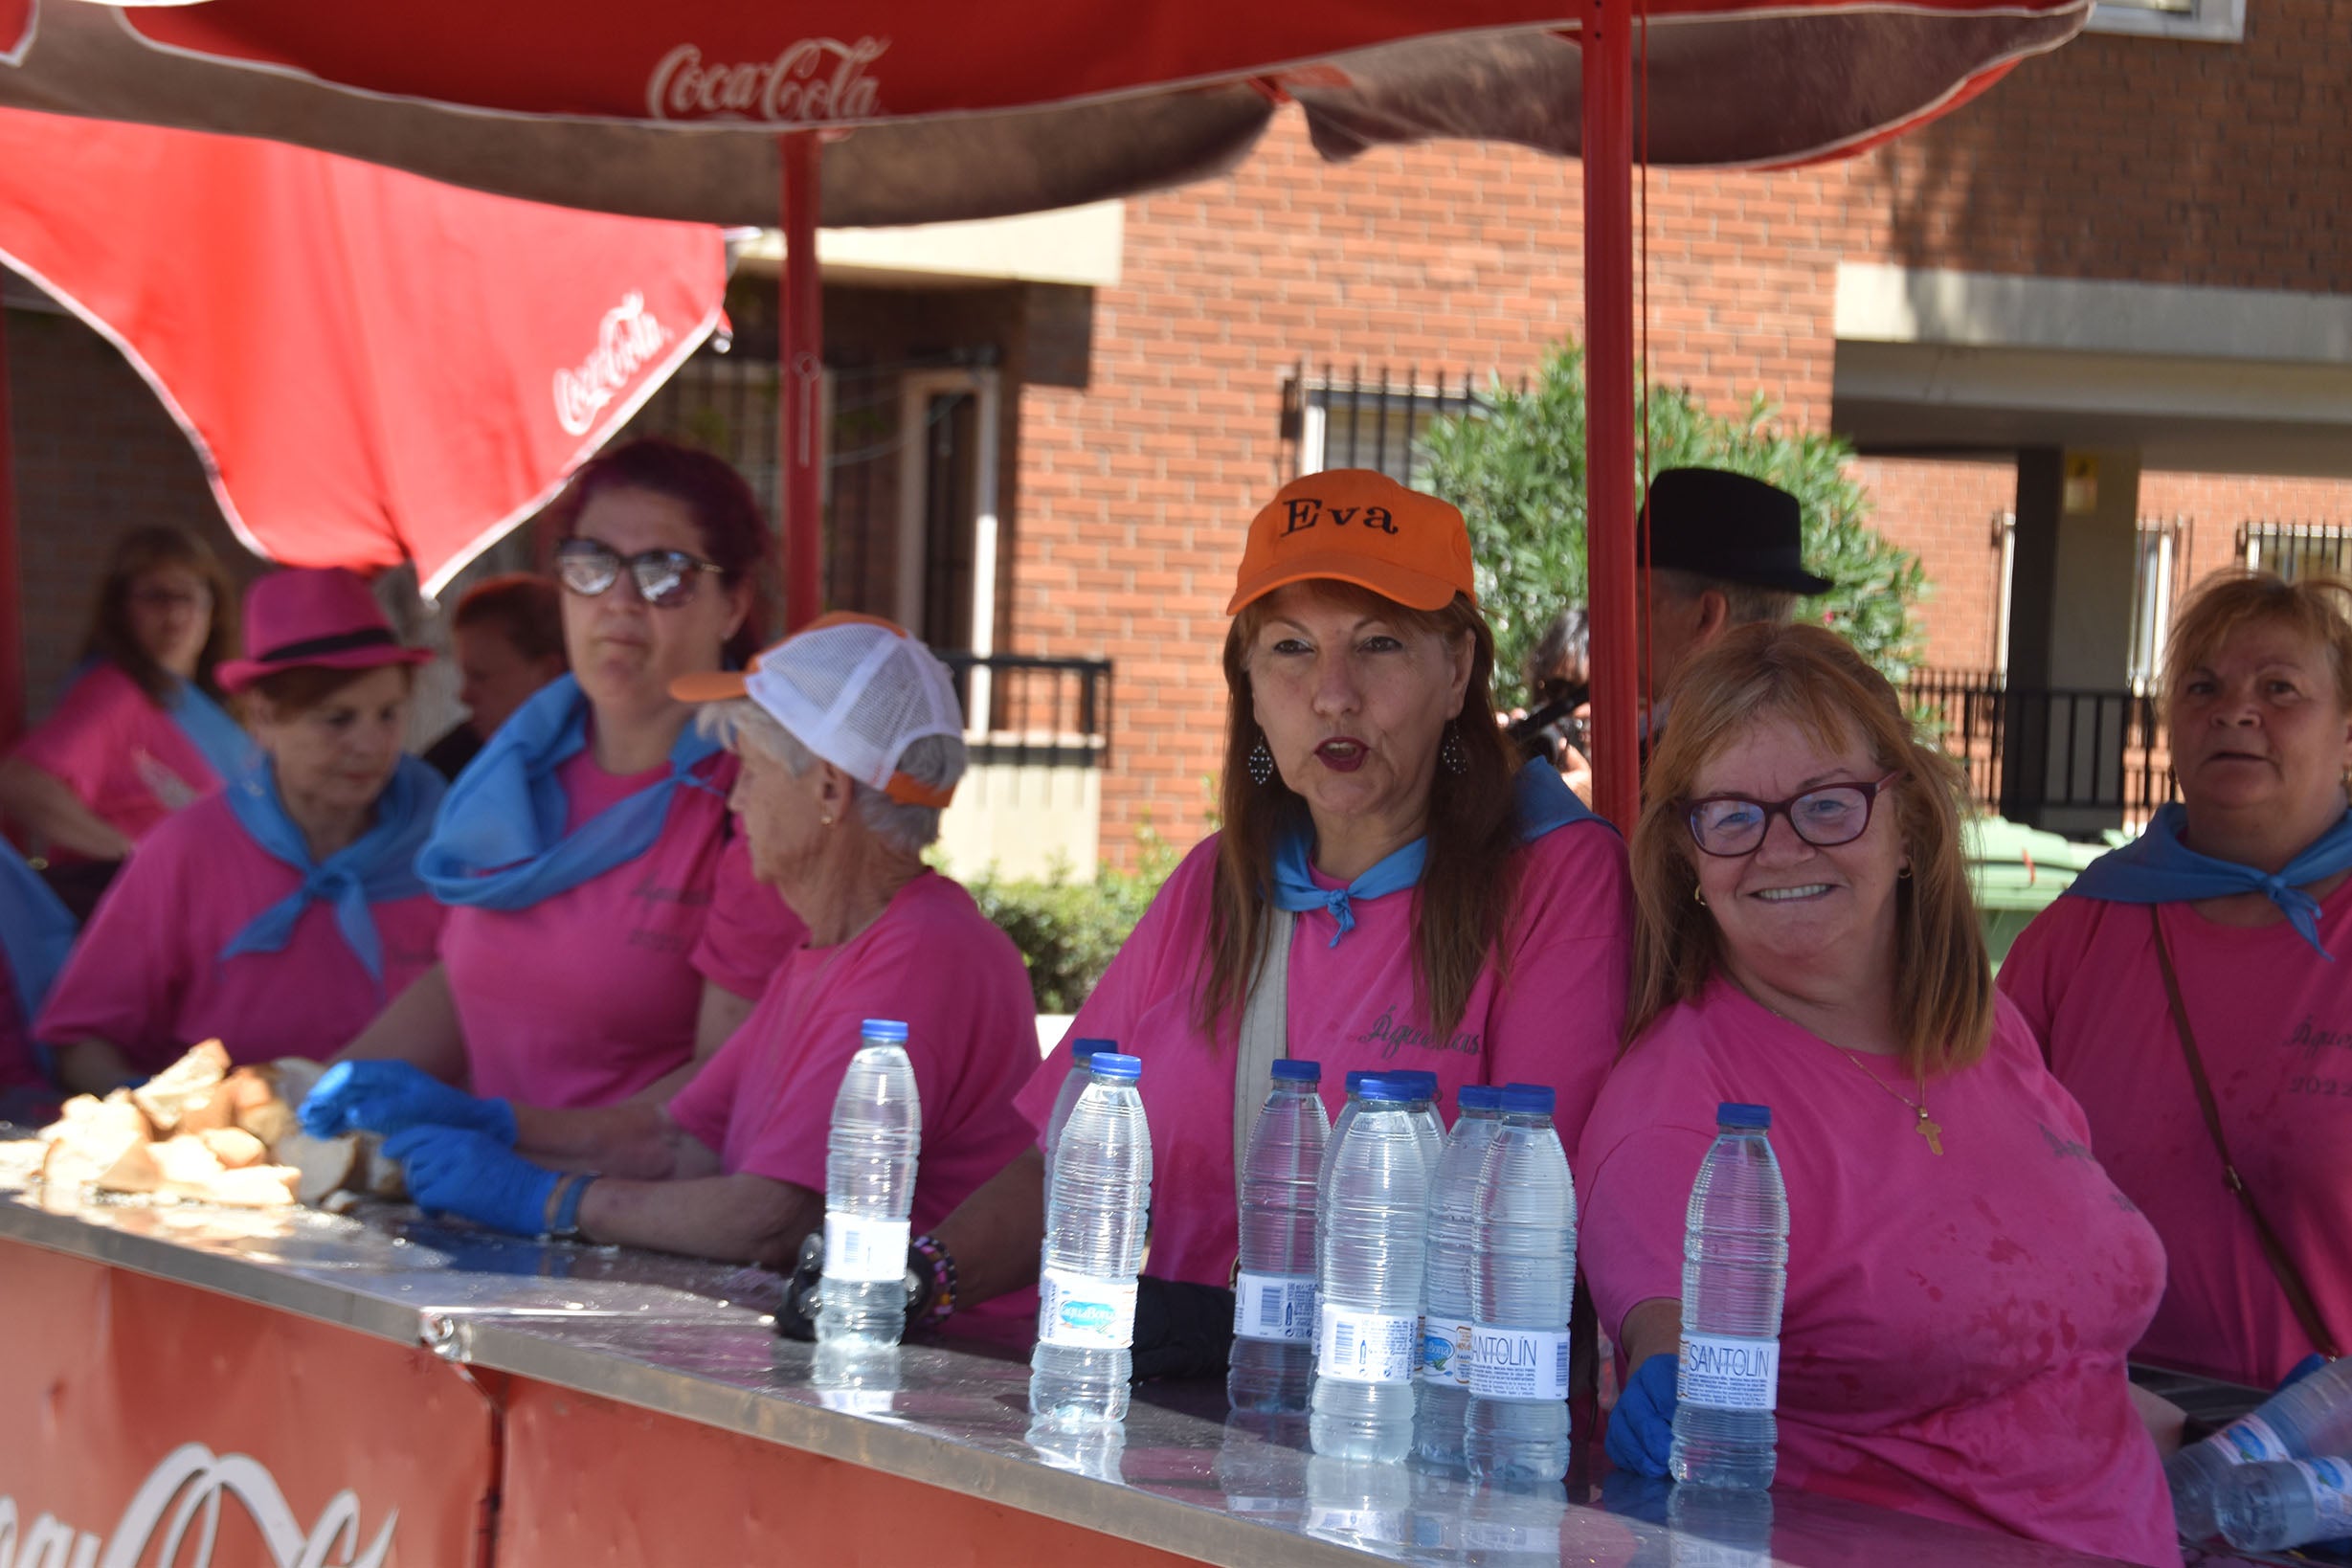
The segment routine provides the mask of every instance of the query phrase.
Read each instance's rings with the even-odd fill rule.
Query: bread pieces
[[[355,1134],[324,1139],[297,1131],[280,1139],[272,1150],[274,1159],[299,1172],[295,1194],[302,1202],[316,1205],[333,1192],[352,1186],[362,1167],[359,1140]]]
[[[179,1131],[182,1120],[193,1110],[201,1113],[229,1072],[230,1059],[222,1043],[215,1039],[194,1046],[171,1065],[130,1091],[132,1102],[146,1115],[158,1137],[168,1137]],[[214,1126],[227,1125],[226,1110]]]
[[[238,1128],[230,1127],[199,1132],[199,1139],[224,1169],[235,1170],[264,1164],[268,1158],[268,1151],[262,1140],[249,1131]]]

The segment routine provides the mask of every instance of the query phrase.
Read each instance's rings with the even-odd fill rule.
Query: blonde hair
[[[1914,874],[1897,884],[1895,1017],[1904,1066],[1923,1074],[1961,1068],[1982,1058],[1989,1040],[1995,1005],[1990,969],[1968,882],[1960,827],[1960,780],[1950,761],[1916,739],[1894,688],[1846,641],[1819,626],[1755,624],[1736,628],[1690,665],[1677,683],[1673,711],[1646,780],[1646,801],[1630,843],[1636,911],[1625,1040],[1631,1044],[1671,1005],[1694,999],[1721,963],[1720,936],[1711,912],[1695,901],[1697,863],[1685,815],[1694,781],[1708,763],[1758,725],[1794,725],[1824,749],[1842,749],[1859,738],[1879,769],[1903,773],[1888,798]]]
[[[2352,582],[2331,575],[2305,576],[2291,583],[2274,572],[2240,568],[2224,570],[2204,580],[2184,608],[2168,637],[2162,692],[2167,722],[2183,675],[2206,663],[2236,634],[2251,625],[2278,626],[2322,648],[2327,655],[2340,709],[2352,710]]]

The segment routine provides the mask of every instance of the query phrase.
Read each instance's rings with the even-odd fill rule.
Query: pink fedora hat
[[[346,568],[280,570],[258,580],[246,591],[243,630],[252,657],[220,662],[215,676],[223,691],[237,694],[268,675],[304,666],[348,669],[427,662],[431,652],[403,646],[364,580]]]

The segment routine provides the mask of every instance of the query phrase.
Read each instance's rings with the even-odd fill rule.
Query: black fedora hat
[[[1803,569],[1800,504],[1794,496],[1765,482],[1717,469],[1688,467],[1664,470],[1653,476],[1642,512],[1648,530],[1648,564],[1655,569],[1683,571],[1729,582],[1807,595],[1825,594],[1836,584]]]

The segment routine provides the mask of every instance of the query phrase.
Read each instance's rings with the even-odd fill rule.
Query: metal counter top
[[[767,1314],[781,1287],[770,1273],[620,1249],[518,1241],[426,1221],[414,1210],[384,1204],[343,1219],[302,1210],[241,1211],[49,1194],[12,1168],[0,1143],[0,1238],[191,1285],[438,1353],[442,1357],[655,1410],[1087,1527],[1117,1538],[1235,1568],[1382,1563],[1657,1568],[1691,1564],[2032,1568],[2102,1560],[1794,1491],[1726,1499],[1617,1476],[1529,1490],[1484,1490],[1417,1466],[1351,1464],[1308,1453],[1304,1418],[1226,1417],[1221,1388],[1147,1385],[1124,1426],[1077,1438],[1030,1428],[1026,1363],[943,1342],[914,1344],[853,1366],[773,1336]]]

